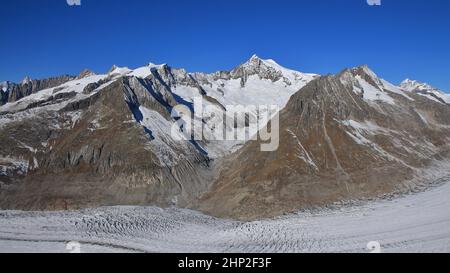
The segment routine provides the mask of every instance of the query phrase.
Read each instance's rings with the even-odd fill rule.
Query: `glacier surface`
[[[78,211],[58,212],[36,212],[0,211],[0,252],[69,252],[66,248],[68,242],[75,241],[80,242],[81,252],[248,252],[253,253],[276,252],[284,253],[301,252],[370,252],[367,247],[369,242],[380,242],[382,252],[450,252],[450,175],[437,180],[436,185],[428,190],[393,198],[369,201],[361,204],[341,206],[334,208],[300,212],[274,219],[246,222],[214,218],[195,211],[175,208],[164,209],[153,207],[108,207]]]

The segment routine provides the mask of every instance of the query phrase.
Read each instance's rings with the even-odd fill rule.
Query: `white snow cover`
[[[97,82],[107,77],[107,75],[94,75],[88,77],[67,82],[59,87],[51,88],[42,90],[36,93],[32,94],[17,101],[0,106],[0,111],[11,111],[9,112],[24,110],[31,103],[47,99],[53,95],[57,94],[75,92],[77,93],[77,97],[80,98],[86,96],[86,95],[81,94],[84,89],[88,84]],[[66,100],[63,104],[54,105],[50,106],[60,108],[67,104]],[[97,89],[98,90],[106,86],[102,86]],[[55,90],[59,90],[56,93]]]
[[[442,103],[443,102],[437,99],[438,97],[448,104],[450,104],[450,94],[447,94],[440,90],[426,83],[422,83],[415,80],[406,79],[400,84],[400,88],[404,90],[409,92],[413,92],[426,97],[435,101]]]
[[[140,67],[131,71],[126,74],[128,76],[132,76],[140,78],[145,78],[151,75],[152,74],[152,70],[158,69],[164,66],[166,64],[156,65],[158,64],[149,63],[149,65],[142,67]]]
[[[400,88],[389,82],[383,79],[380,79],[380,80],[382,84],[384,89],[397,94],[401,95],[409,100],[414,101],[414,99],[408,96],[406,92]]]
[[[151,75],[151,68],[149,66],[145,66],[136,69],[132,71],[127,75],[132,76],[140,78],[145,78]]]
[[[370,101],[382,101],[391,104],[395,104],[395,103],[394,99],[381,89],[372,85],[358,75],[356,78],[359,84],[360,89],[359,87],[355,89],[359,91],[360,94],[362,91],[364,99]]]
[[[113,66],[109,73],[109,75],[125,75],[133,71],[127,67],[123,67]]]
[[[258,58],[267,67],[272,68],[276,71],[281,73],[283,77],[276,82],[266,79],[260,79],[257,74],[249,76],[246,83],[242,88],[240,79],[220,80],[213,82],[212,86],[203,86],[209,95],[215,98],[223,105],[234,105],[238,104],[242,105],[271,104],[277,105],[283,108],[287,103],[290,97],[312,80],[319,75],[304,73],[282,67],[273,60],[263,60],[254,55],[250,61],[244,65],[251,65],[252,59]]]
[[[450,252],[450,242],[450,175],[436,174],[436,186],[426,191],[395,198],[350,205],[324,210],[303,212],[274,219],[249,222],[243,222],[213,218],[195,211],[172,208],[166,209],[151,207],[109,207],[67,212],[36,212],[0,211],[0,252],[66,252],[66,242],[77,241],[81,243],[81,252],[242,252],[246,253],[283,252],[371,252],[367,247],[368,243],[374,241],[379,242],[382,252]]]
[[[181,150],[184,150],[186,154],[189,154],[189,144],[187,141],[178,139],[185,139],[180,131],[173,131],[177,134],[178,140],[174,139],[171,135],[173,122],[168,121],[157,112],[146,108],[140,105],[139,109],[143,115],[143,119],[140,124],[145,127],[154,139],[148,143],[147,149],[154,152],[158,159],[161,166],[172,166],[177,164],[180,160],[184,160],[177,151],[175,151],[169,146],[177,147]]]
[[[244,87],[241,83],[241,79],[214,79],[214,74],[195,73],[191,75],[195,78],[207,79],[208,84],[204,84],[200,81],[201,87],[206,91],[207,95],[215,99],[224,107],[238,105],[246,106],[253,105],[257,106],[262,105],[276,105],[280,110],[285,107],[290,97],[312,80],[319,75],[304,73],[285,68],[281,66],[272,60],[264,60],[254,55],[251,59],[242,65],[244,67],[250,67],[259,61],[266,67],[282,75],[281,79],[275,82],[269,79],[263,79],[256,75],[251,75],[247,77]],[[216,158],[235,151],[245,144],[245,141],[212,141],[207,144],[208,155],[212,158]],[[199,90],[193,87],[180,85],[173,89],[174,93],[189,102],[193,102],[193,98],[199,96]],[[251,114],[256,117],[262,128],[270,119],[265,112],[257,113],[252,111]],[[207,128],[213,132],[215,125],[214,118],[208,117]],[[214,104],[204,100],[203,105],[205,106]],[[175,71],[175,73],[185,73],[185,71]]]
[[[368,102],[380,102],[395,105],[394,97],[392,93],[402,96],[409,100],[413,101],[414,99],[410,97],[406,91],[400,88],[385,80],[378,77],[369,67],[365,65],[366,66],[356,67],[343,73],[340,78],[342,83],[348,85],[352,85],[353,91],[357,94],[362,94],[364,99]]]

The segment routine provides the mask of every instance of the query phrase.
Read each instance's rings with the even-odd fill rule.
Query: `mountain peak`
[[[21,84],[24,85],[30,83],[32,81],[30,77],[28,76],[27,76],[22,80]]]
[[[419,81],[407,78],[400,83],[400,87],[408,91],[412,91],[412,89],[410,88],[414,88],[423,85],[421,86],[426,85],[428,86],[428,84],[419,82]],[[429,86],[430,88],[432,87],[430,86]]]
[[[8,81],[3,81],[5,82],[0,82],[0,91],[7,92],[9,88],[10,84],[10,82]]]
[[[372,78],[378,78],[378,77],[374,71],[366,64],[360,66],[358,66],[351,69],[357,75],[363,76],[364,75],[370,76]]]
[[[262,60],[258,55],[254,54],[253,54],[250,59],[250,61],[255,60]]]
[[[406,79],[400,84],[400,86],[399,87],[404,90],[410,92],[416,93],[427,96],[428,97],[434,100],[436,100],[443,103],[450,104],[450,95],[446,94],[442,91],[426,83],[423,83],[416,80]]]
[[[247,61],[243,63],[243,66],[254,65],[258,65],[262,63],[263,61],[260,57],[255,54],[253,54]]]
[[[85,69],[81,71],[77,78],[78,79],[80,79],[95,75],[97,75],[94,72],[88,69]]]
[[[240,67],[249,67],[253,69],[259,69],[257,70],[264,69],[274,69],[277,71],[286,70],[290,70],[288,69],[283,67],[273,60],[271,59],[263,59],[258,56],[255,53],[247,62],[243,63]]]
[[[417,81],[413,80],[412,80],[408,78],[407,78],[401,82],[401,84],[415,82]]]
[[[405,90],[407,91],[414,92],[428,90],[437,90],[437,89],[429,85],[430,84],[420,82],[416,80],[413,80],[408,78],[401,82],[400,87]]]
[[[152,62],[151,62],[147,65],[151,68],[160,67],[166,67],[169,65],[166,63],[161,64],[157,64]]]
[[[127,67],[120,67],[116,65],[113,65],[109,71],[108,70],[108,74],[114,75],[118,74],[123,75],[128,73],[132,71]]]
[[[376,87],[382,86],[384,84],[382,84],[380,79],[376,73],[371,69],[370,69],[368,65],[363,65],[355,67],[354,67],[343,72],[348,71],[351,75],[355,77],[359,77],[363,79],[371,84]]]
[[[419,91],[423,91],[425,90],[439,92],[443,94],[446,93],[434,87],[427,83],[422,82],[415,80],[413,80],[408,78],[406,79],[400,83],[400,87],[405,90],[408,91],[415,91],[415,92]]]
[[[118,66],[114,64],[115,65],[111,65],[113,66],[108,70],[108,73],[110,73],[117,69],[118,67]]]
[[[242,78],[241,86],[245,85],[249,77],[256,75],[261,79],[266,79],[270,80],[274,82],[282,81],[285,85],[297,90],[304,86],[305,82],[311,81],[313,79],[318,75],[314,74],[309,74],[300,72],[286,68],[280,65],[272,59],[262,59],[258,56],[255,53],[249,60],[242,64],[237,67],[231,71],[231,76],[234,78]]]

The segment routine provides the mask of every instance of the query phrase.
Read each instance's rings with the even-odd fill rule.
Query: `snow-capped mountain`
[[[198,73],[189,73],[183,69],[173,69],[166,64],[158,65],[151,63],[147,66],[132,70],[126,67],[121,67],[113,66],[109,72],[109,75],[132,76],[140,78],[145,78],[156,72],[162,76],[169,84],[173,89],[174,93],[191,102],[194,97],[205,93],[216,100],[223,106],[241,104],[241,105],[263,103],[261,104],[274,103],[282,107],[287,103],[288,98],[309,82],[319,75],[303,73],[288,69],[281,66],[272,60],[264,60],[253,54],[252,58],[231,71],[220,71],[212,74]]]
[[[5,133],[0,136],[3,144],[0,148],[0,164],[3,169],[2,182],[19,187],[18,191],[31,196],[26,203],[16,201],[13,195],[3,193],[2,204],[20,207],[66,207],[74,204],[99,203],[109,200],[122,204],[138,202],[168,204],[185,204],[206,189],[212,180],[209,165],[211,160],[231,153],[243,145],[246,141],[213,141],[176,141],[170,131],[175,120],[171,116],[172,109],[181,104],[191,109],[194,97],[202,97],[204,104],[215,108],[215,112],[202,119],[207,129],[203,134],[212,134],[218,127],[217,115],[224,114],[228,105],[243,104],[274,104],[283,107],[292,95],[316,76],[287,69],[273,62],[254,57],[231,71],[224,71],[210,74],[200,73],[189,73],[183,69],[175,69],[165,64],[160,65],[150,64],[136,69],[114,66],[106,73],[97,75],[89,71],[83,71],[78,77],[68,76],[43,80],[32,80],[15,86],[6,93],[6,99],[0,109],[0,130]],[[79,181],[103,181],[106,191],[91,191]],[[54,194],[48,192],[40,194],[41,189],[30,190],[35,180],[41,180],[55,190]],[[271,118],[255,112],[249,123],[256,122],[263,124]],[[118,192],[128,192],[129,195],[120,197],[122,201],[116,199]],[[58,179],[65,179],[67,184],[57,184]],[[68,197],[61,201],[62,192]],[[235,124],[244,127],[251,124]],[[13,181],[23,181],[16,185]]]
[[[85,69],[77,76],[63,76],[40,80],[31,80],[18,84],[3,83],[0,113],[0,207],[10,209],[63,209],[107,205],[174,205],[198,208],[215,215],[242,218],[256,218],[269,215],[278,215],[290,210],[345,199],[372,196],[402,188],[406,181],[415,178],[436,160],[446,160],[450,133],[450,107],[433,99],[400,88],[380,78],[366,66],[347,69],[336,75],[321,76],[287,69],[272,60],[265,60],[255,56],[231,70],[212,73],[192,73],[163,64],[150,64],[134,69],[115,66],[102,75]],[[267,125],[274,114],[251,109],[242,125],[226,112],[231,105],[277,105],[281,109],[279,150],[272,152],[261,152],[261,141],[224,141],[215,137],[217,132],[229,132],[236,128],[248,130],[254,124]],[[181,105],[193,112],[194,117],[205,127],[201,139],[182,141],[184,124],[173,132],[173,126],[179,119],[172,114]],[[193,104],[198,97],[212,110],[202,117]],[[233,120],[222,129],[223,120]]]
[[[44,85],[51,88],[30,90],[34,86],[43,84],[34,84],[30,79],[15,87],[20,91],[10,91],[9,96],[9,104],[2,106],[1,112],[7,111],[12,112],[27,109],[32,104],[54,100],[55,97],[71,97],[75,100],[83,99],[92,91],[87,89],[101,88],[123,77],[128,77],[142,80],[150,78],[154,79],[155,89],[161,92],[161,97],[172,107],[179,103],[187,105],[191,108],[195,97],[204,97],[203,105],[216,107],[216,113],[205,119],[209,130],[203,133],[209,134],[209,139],[214,137],[217,119],[212,117],[225,110],[230,105],[276,105],[281,108],[285,106],[290,96],[318,75],[303,73],[282,67],[272,60],[264,60],[254,55],[251,59],[230,71],[222,71],[210,74],[200,73],[189,73],[183,69],[174,69],[166,64],[158,65],[151,63],[146,66],[135,69],[131,69],[114,65],[107,73],[97,75],[86,69],[77,77],[64,78],[64,83],[56,88],[53,83]],[[233,152],[245,143],[242,141],[212,141],[205,143],[208,154],[212,159]],[[254,122],[267,123],[270,118],[263,113],[252,112],[255,117]],[[17,98],[26,97],[19,102]],[[235,128],[227,127],[228,131]],[[27,88],[25,93],[22,89]],[[24,93],[29,96],[21,95]]]
[[[24,85],[31,83],[32,80],[31,79],[29,76],[27,76],[22,80],[21,84]]]
[[[277,216],[287,212],[294,212],[300,209],[326,205],[336,202],[376,196],[380,194],[413,189],[424,181],[425,174],[433,175],[429,168],[435,164],[450,169],[450,107],[411,92],[405,91],[381,79],[366,66],[345,70],[337,75],[322,76],[312,81],[291,97],[280,116],[280,147],[274,152],[265,152],[260,150],[261,141],[251,142],[232,155],[224,159],[217,179],[210,190],[202,196],[197,208],[207,213],[226,218],[253,219]],[[445,163],[435,163],[440,160]]]
[[[415,80],[406,79],[400,84],[400,88],[407,91],[412,92],[423,95],[431,99],[438,101],[438,102],[450,104],[450,94],[446,94],[446,93],[426,83],[422,83]]]

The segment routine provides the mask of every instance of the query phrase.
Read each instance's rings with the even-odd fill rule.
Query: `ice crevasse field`
[[[36,212],[0,211],[0,252],[56,252],[66,253],[74,250],[70,242],[77,242],[80,252],[250,252],[262,253],[267,252],[370,252],[374,250],[384,252],[450,252],[450,244],[450,174],[437,179],[431,188],[395,198],[389,198],[333,208],[302,212],[268,220],[245,222],[214,218],[195,211],[173,208],[164,209],[153,207],[108,207],[78,211],[56,212]]]

